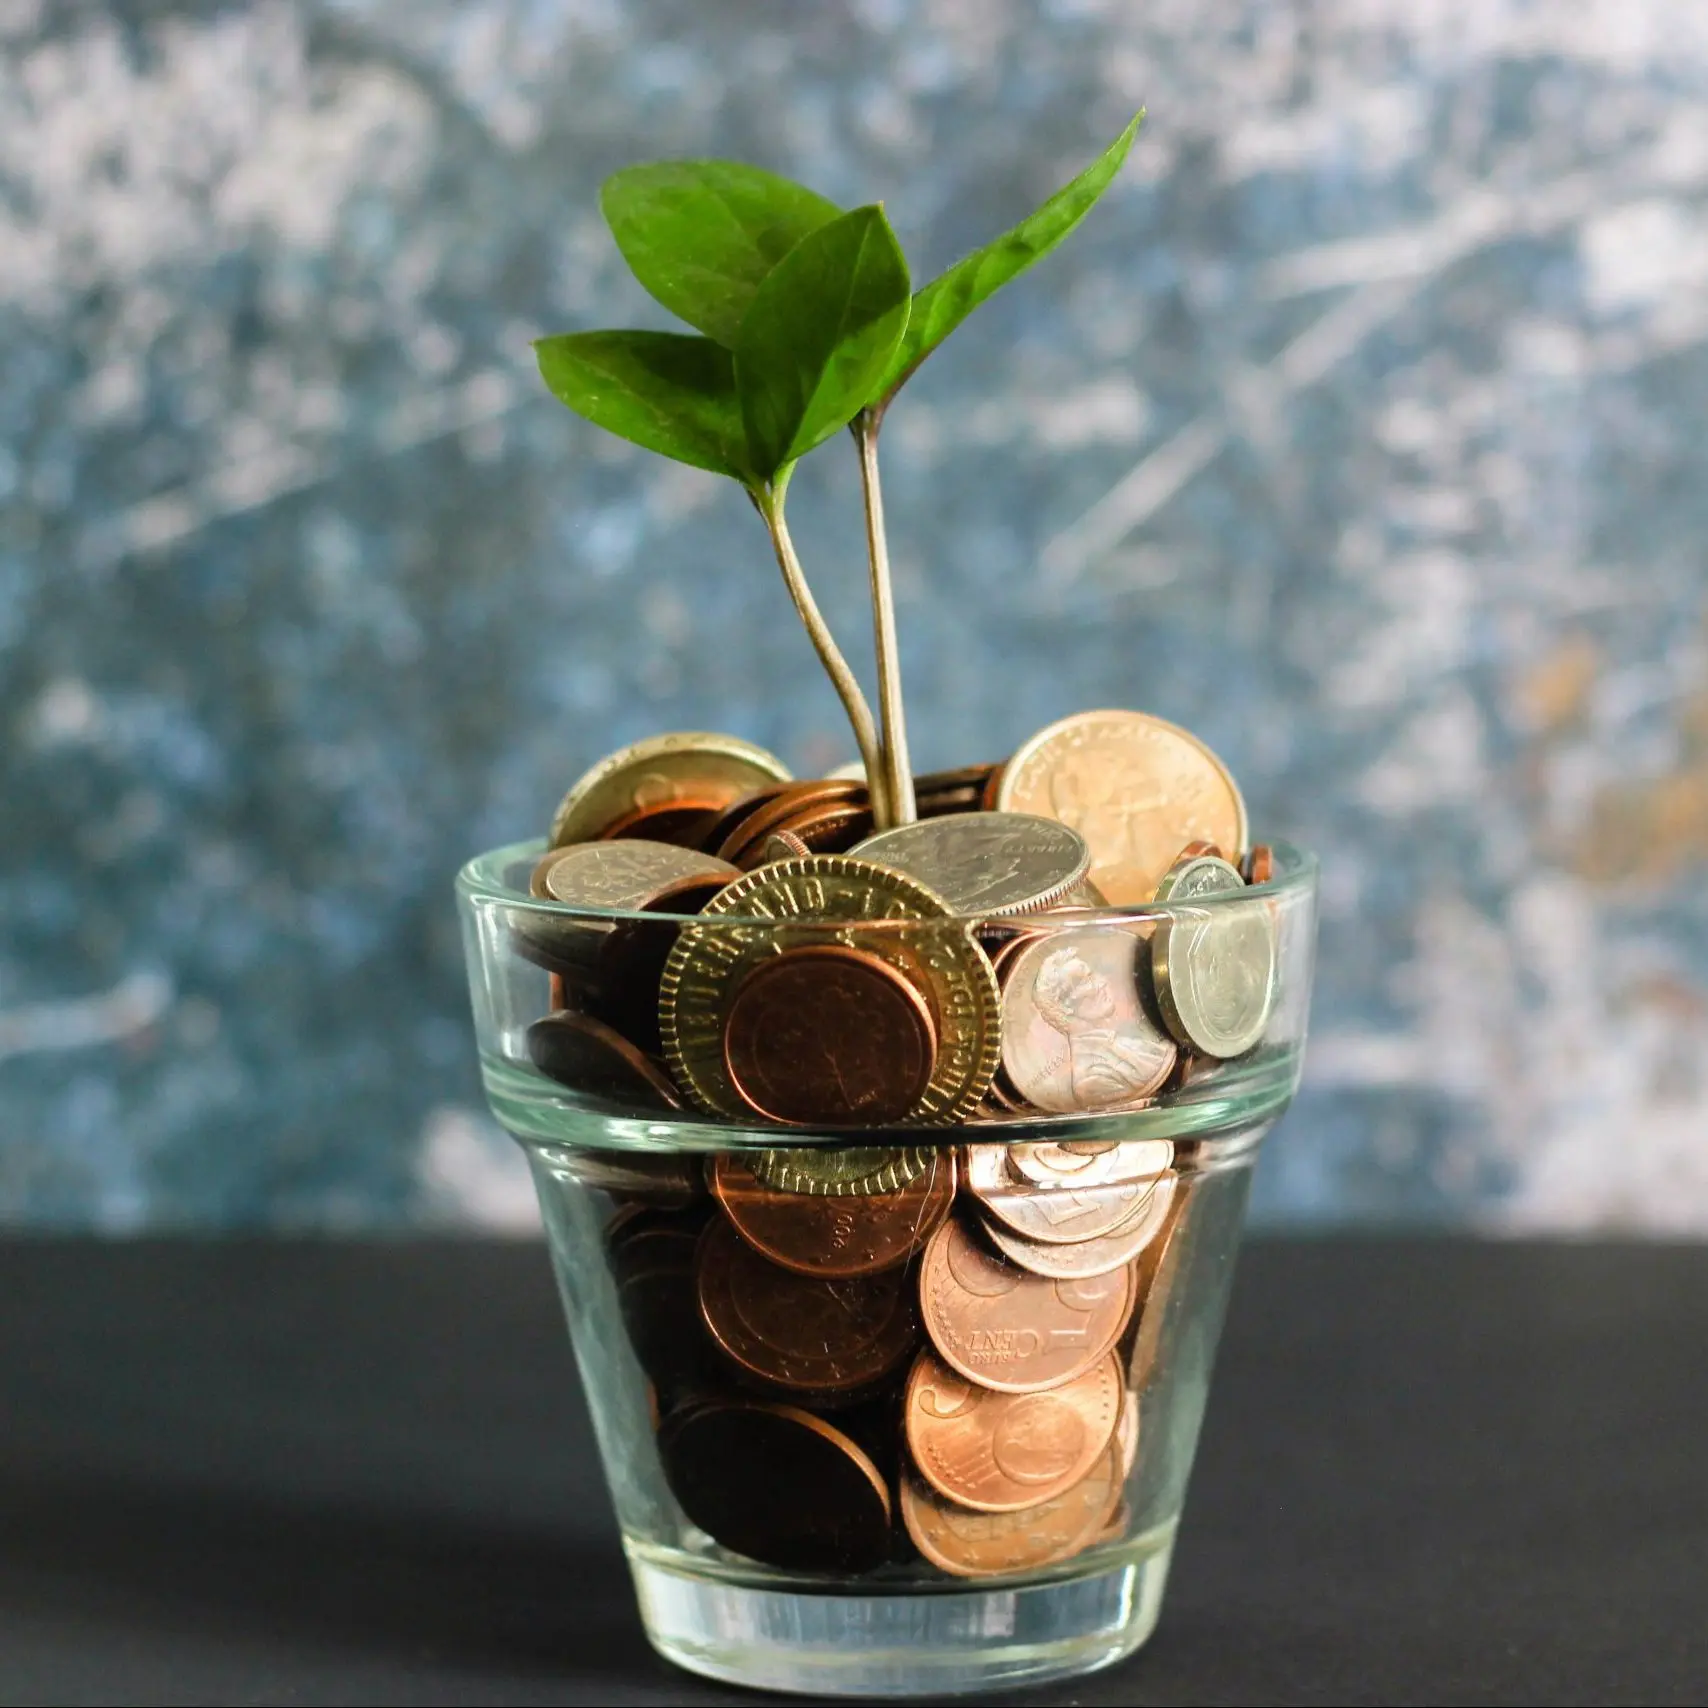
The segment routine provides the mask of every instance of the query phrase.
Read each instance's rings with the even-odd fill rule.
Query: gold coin
[[[1212,1058],[1225,1059],[1243,1054],[1260,1042],[1274,1004],[1278,951],[1274,919],[1264,901],[1219,903],[1195,915],[1190,910],[1158,920],[1151,942],[1151,970],[1158,1008],[1170,1032],[1182,1043]],[[1206,856],[1179,862],[1164,878],[1157,899],[1176,907],[1198,897],[1220,897],[1246,888],[1237,869],[1222,859]]]
[[[840,1196],[867,1195],[898,1190],[922,1174],[933,1152],[927,1147],[884,1148],[868,1147],[836,1148],[802,1147],[755,1152],[745,1158],[759,1179],[775,1190],[811,1195]]]
[[[672,732],[632,744],[603,759],[583,775],[567,792],[553,817],[549,839],[552,848],[592,839],[629,815],[683,802],[712,811],[775,783],[791,781],[791,773],[774,755],[737,737],[711,732]]]
[[[752,1114],[727,1070],[723,1031],[735,991],[756,965],[793,947],[835,943],[865,951],[884,960],[924,991],[938,1027],[937,1051],[927,1087],[904,1120],[909,1126],[959,1123],[977,1106],[991,1080],[1000,1047],[1000,998],[994,973],[965,923],[956,921],[941,898],[900,873],[849,856],[819,855],[768,863],[726,887],[680,935],[666,964],[660,991],[660,1028],[669,1065],[692,1099],[708,1112],[736,1116]]]
[[[1115,710],[1080,713],[1050,726],[1024,743],[1004,770],[995,801],[998,810],[1056,818],[1079,831],[1091,849],[1091,881],[1113,906],[1148,903],[1182,846],[1203,839],[1237,854],[1245,847],[1247,824],[1243,799],[1230,773],[1214,753],[1186,730],[1148,714]]]

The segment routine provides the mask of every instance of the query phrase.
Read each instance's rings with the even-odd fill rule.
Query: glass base
[[[901,1594],[841,1595],[775,1591],[725,1584],[631,1554],[640,1610],[651,1642],[664,1657],[693,1672],[751,1688],[816,1696],[899,1697],[970,1693],[1072,1677],[1114,1664],[1145,1643],[1157,1624],[1173,1546],[1172,1532],[1142,1556],[1080,1576],[1033,1586]]]

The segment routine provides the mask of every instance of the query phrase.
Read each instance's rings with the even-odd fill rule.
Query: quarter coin
[[[782,1569],[858,1574],[880,1566],[890,1554],[891,1502],[886,1482],[868,1455],[846,1434],[809,1413],[784,1405],[716,1401],[687,1407],[666,1420],[659,1436],[660,1457],[668,1485],[688,1519],[729,1551]]]
[[[1246,887],[1234,866],[1210,856],[1181,861],[1166,876],[1157,899],[1182,909],[1157,920],[1151,943],[1151,971],[1158,1007],[1169,1030],[1184,1044],[1214,1058],[1227,1059],[1244,1053],[1260,1042],[1272,1009],[1276,978],[1277,948],[1275,922],[1265,902],[1223,903],[1196,914],[1187,904],[1199,897],[1221,896]]]
[[[710,732],[677,732],[656,736],[624,748],[600,761],[571,786],[553,817],[549,839],[553,847],[592,839],[632,814],[654,809],[688,805],[699,811],[715,810],[769,785],[789,782],[791,773],[773,754],[737,737]]]
[[[1077,829],[1091,848],[1091,881],[1113,906],[1147,903],[1183,844],[1200,839],[1237,853],[1245,847],[1246,815],[1242,797],[1230,773],[1214,753],[1188,731],[1148,714],[1126,711],[1092,711],[1069,717],[1039,732],[1020,748],[1004,770],[995,803],[999,809],[1055,817]]]
[[[907,1532],[926,1561],[957,1577],[980,1577],[1034,1570],[1070,1558],[1100,1538],[1118,1507],[1122,1483],[1119,1448],[1112,1444],[1090,1472],[1054,1498],[1018,1512],[993,1513],[969,1510],[946,1499],[913,1470],[904,1472],[900,1485],[900,1510]]]
[[[1140,1000],[1138,980],[1143,939],[1127,924],[1096,924],[1049,930],[1024,941],[1006,964],[1003,997],[1001,1063],[1016,1090],[1038,1109],[1060,1113],[1131,1106],[1153,1095],[1165,1081],[1176,1060],[1176,1044],[1152,1022]]]
[[[669,1067],[700,1108],[728,1116],[750,1115],[751,1107],[731,1077],[724,1049],[725,1022],[738,988],[760,963],[795,948],[833,943],[864,951],[884,961],[923,993],[937,1031],[929,1082],[904,1117],[909,1125],[951,1124],[963,1120],[981,1099],[997,1064],[1001,1010],[995,976],[965,923],[953,920],[941,899],[916,882],[884,867],[844,855],[778,861],[747,874],[720,891],[694,922],[684,926],[665,967],[660,989],[660,1027]]]
[[[1048,1391],[1015,1394],[994,1392],[964,1379],[929,1350],[921,1352],[909,1375],[903,1404],[906,1442],[920,1474],[930,1486],[953,1503],[982,1512],[1016,1512],[1041,1505],[1068,1490],[1106,1454],[1114,1437],[1124,1391],[1116,1359],[1106,1356],[1092,1369]]]
[[[1074,1380],[1107,1355],[1119,1339],[1136,1302],[1136,1281],[1130,1266],[1083,1279],[1056,1280],[1032,1273],[976,1241],[958,1220],[950,1219],[931,1237],[920,1272],[921,1315],[932,1342],[948,1365],[977,1385],[1007,1393],[1036,1393]]]
[[[697,1285],[700,1310],[714,1340],[751,1380],[810,1393],[821,1403],[861,1393],[903,1361],[914,1348],[917,1327],[905,1270],[897,1269],[846,1279],[808,1277],[782,1268],[760,1256],[724,1221],[713,1221],[705,1231],[698,1254]]]
[[[751,1109],[771,1120],[787,1125],[882,1127],[905,1121],[929,1086],[936,1054],[935,1021],[921,990],[888,961],[868,951],[836,944],[795,947],[757,962],[733,990],[723,1023],[723,1063],[728,1082]]]
[[[958,914],[983,916],[1031,912],[1050,907],[1075,887],[1089,871],[1090,854],[1083,838],[1073,828],[1056,820],[1008,811],[927,818],[880,832],[855,845],[853,854],[912,876],[945,899]]]
[[[764,1257],[800,1274],[836,1278],[864,1275],[903,1264],[922,1246],[947,1215],[954,1196],[955,1167],[950,1152],[933,1152],[923,1172],[904,1186],[892,1192],[836,1196],[774,1191],[762,1184],[742,1157],[730,1152],[715,1157],[709,1174],[712,1192],[737,1231]]]

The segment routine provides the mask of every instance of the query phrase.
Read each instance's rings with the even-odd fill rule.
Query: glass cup
[[[528,876],[543,847],[533,842],[476,858],[458,880],[483,1077],[494,1112],[526,1151],[643,1619],[654,1647],[685,1668],[744,1685],[808,1694],[909,1695],[981,1691],[1079,1674],[1129,1655],[1155,1628],[1197,1441],[1256,1152],[1298,1085],[1311,984],[1316,894],[1314,861],[1281,845],[1268,883],[1186,902],[981,919],[840,922],[608,912],[533,898]],[[683,966],[749,969],[803,947],[843,956],[851,949],[921,974],[919,1033],[932,1043],[933,1085],[954,1075],[933,1124],[822,1127],[726,1114],[732,1074],[756,1108],[788,1107],[764,1078],[798,1066],[783,1013],[770,1012],[772,1069],[718,1051],[718,1026],[679,1008],[712,1000]],[[1253,1040],[1230,1058],[1173,1040],[1214,1034],[1229,945],[1267,981]],[[955,996],[974,986],[996,1005],[979,1017]],[[878,1071],[915,1047],[890,1031]]]

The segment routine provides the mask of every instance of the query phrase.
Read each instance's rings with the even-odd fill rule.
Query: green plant
[[[546,337],[535,344],[541,372],[552,393],[586,419],[643,447],[741,482],[766,525],[788,591],[848,714],[867,775],[875,820],[880,827],[914,818],[878,460],[880,427],[895,396],[927,357],[982,303],[1066,238],[1111,182],[1133,143],[1142,112],[1094,163],[1013,228],[913,293],[906,260],[880,204],[845,212],[807,188],[755,167],[722,161],[661,162],[625,168],[605,182],[600,204],[620,250],[644,289],[696,332],[600,331]],[[784,500],[796,462],[846,426],[858,450],[864,497],[882,730],[810,593],[787,525]]]

